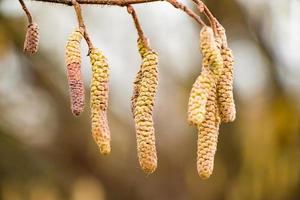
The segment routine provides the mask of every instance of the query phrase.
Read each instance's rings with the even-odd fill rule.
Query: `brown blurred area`
[[[138,200],[266,200],[300,200],[300,116],[299,97],[300,79],[299,56],[292,56],[300,45],[299,36],[292,32],[299,33],[300,25],[292,21],[300,10],[300,4],[298,0],[284,1],[216,0],[206,1],[207,5],[226,28],[230,44],[236,56],[236,66],[235,97],[238,113],[235,123],[221,125],[214,172],[209,180],[202,181],[197,174],[196,165],[196,129],[187,125],[186,114],[188,97],[191,86],[200,71],[201,61],[198,44],[199,27],[191,19],[169,6],[159,7],[160,2],[137,7],[137,12],[154,48],[160,53],[160,80],[159,93],[155,110],[155,122],[158,156],[158,169],[153,175],[145,175],[139,167],[137,158],[134,126],[129,103],[133,78],[138,69],[140,60],[138,56],[135,42],[136,36],[130,17],[123,22],[120,16],[114,17],[112,13],[123,12],[126,17],[126,9],[118,8],[83,7],[93,37],[97,46],[103,46],[112,65],[109,119],[112,136],[112,153],[108,156],[101,156],[91,137],[88,101],[90,70],[87,58],[85,58],[86,102],[85,112],[78,119],[72,116],[70,109],[66,76],[63,55],[64,41],[76,22],[73,12],[69,7],[27,1],[33,11],[33,15],[41,27],[41,46],[38,54],[33,56],[26,55],[22,51],[26,27],[26,20],[17,1],[13,2],[0,0],[0,178],[0,199],[5,200]],[[177,20],[166,21],[174,15],[178,16]],[[12,10],[4,12],[12,4],[16,4]],[[55,15],[49,10],[61,10]],[[65,19],[70,21],[60,22],[56,19]],[[120,28],[113,25],[120,23]],[[159,20],[163,15],[167,18]]]

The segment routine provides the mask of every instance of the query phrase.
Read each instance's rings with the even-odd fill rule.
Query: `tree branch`
[[[107,5],[124,6],[126,6],[130,4],[136,4],[153,2],[160,1],[165,1],[163,0],[78,0],[76,1],[80,4],[90,4]],[[72,4],[71,0],[31,0],[34,1],[47,2],[52,3],[63,4],[67,5],[72,6]]]
[[[205,26],[206,25],[198,15],[196,14],[190,9],[181,3],[176,0],[78,0],[76,1],[80,4],[89,4],[108,5],[120,6],[122,7],[127,6],[133,4],[138,4],[154,2],[160,1],[164,1],[168,2],[174,6],[174,7],[183,11],[188,15],[197,21],[201,26]],[[46,2],[60,4],[69,5],[69,6],[73,5],[72,2],[72,0],[31,0],[33,1]]]

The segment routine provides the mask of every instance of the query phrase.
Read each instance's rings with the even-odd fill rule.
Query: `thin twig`
[[[216,35],[217,35],[216,19],[206,5],[200,0],[191,0],[198,5],[197,6],[197,7],[200,12],[205,14],[208,19],[213,30]]]
[[[149,44],[147,38],[145,36],[141,26],[139,22],[138,17],[134,9],[131,5],[128,5],[127,8],[128,13],[131,14],[132,17],[137,31],[139,37],[142,41],[145,47],[149,48]]]
[[[33,22],[32,16],[31,15],[24,1],[23,0],[19,0],[20,4],[21,4],[22,8],[24,11],[27,17],[29,25],[30,24],[34,23]]]
[[[84,23],[83,17],[82,16],[81,7],[79,3],[78,4],[77,0],[71,0],[71,1],[73,5],[77,16],[79,27],[83,29],[84,33],[84,37],[86,41],[89,48],[89,52],[93,47],[94,49],[94,47],[90,38],[88,34],[87,29]]]
[[[183,4],[179,2],[176,0],[166,0],[176,8],[181,10],[188,14],[188,15],[194,19],[202,26],[206,26],[206,25],[202,20],[200,17],[200,16],[197,15],[190,9]]]
[[[153,2],[160,1],[165,1],[163,0],[78,0],[76,1],[80,4],[91,4],[106,5],[123,6],[123,7],[128,5],[131,4],[136,4]],[[67,5],[72,6],[72,4],[71,0],[31,0],[34,1],[47,2],[52,3],[63,4]]]

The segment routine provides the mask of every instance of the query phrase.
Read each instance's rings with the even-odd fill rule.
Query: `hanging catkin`
[[[209,178],[213,171],[214,163],[214,157],[216,152],[217,146],[219,126],[220,124],[220,119],[217,105],[216,92],[216,84],[217,83],[213,82],[208,97],[205,109],[206,109],[205,118],[198,126],[197,161],[197,167],[198,173],[201,178],[205,179]],[[209,76],[210,73],[212,73],[208,66],[204,65],[202,73],[203,76]]]
[[[131,109],[134,116],[134,112],[136,104],[137,98],[139,95],[141,79],[142,79],[142,66],[141,66],[137,74],[133,83],[133,93],[131,99]],[[144,40],[140,38],[138,40],[138,49],[140,54],[143,60],[143,58],[144,58],[148,48],[144,46]]]
[[[27,31],[24,44],[24,52],[26,52],[32,54],[36,53],[38,51],[39,37],[39,29],[37,24],[36,23],[32,23],[28,25]]]
[[[203,27],[200,33],[200,47],[203,58],[203,65],[209,66],[212,73],[208,73],[204,75],[202,74],[207,72],[202,71],[201,75],[197,79],[193,85],[190,95],[189,99],[188,108],[188,120],[190,124],[199,125],[205,119],[206,105],[209,93],[214,83],[215,85],[217,81],[222,72],[223,68],[223,62],[222,57],[215,41],[213,30],[209,27]]]
[[[92,67],[92,71],[91,94],[91,105],[90,103],[91,108],[92,128],[92,134],[94,139],[100,150],[100,153],[105,155],[109,154],[111,150],[110,141],[110,130],[108,125],[107,114],[108,101],[109,83],[108,84],[109,78],[109,67],[106,58],[100,50],[94,48],[90,52],[90,60]]]
[[[66,49],[66,58],[67,72],[69,87],[71,103],[71,108],[72,112],[75,116],[79,116],[82,112],[84,108],[84,86],[81,71],[81,62],[80,43],[82,39],[83,35],[83,31],[80,29],[75,29],[69,37],[67,42]]]
[[[200,33],[200,47],[203,58],[202,59],[204,64],[209,66],[215,76],[216,81],[218,80],[223,70],[223,60],[219,49],[218,48],[214,35],[213,31],[210,27],[207,26],[203,27]]]
[[[233,68],[234,62],[233,55],[231,50],[228,46],[227,44],[227,40],[225,30],[221,24],[217,22],[217,28],[218,32],[217,43],[219,43],[219,48],[220,48],[224,66],[223,67],[223,71],[221,75],[217,86],[218,100],[218,105],[220,110],[220,114],[222,122],[231,122],[235,120],[236,114],[236,110],[233,95]]]
[[[153,119],[153,109],[158,83],[158,58],[156,53],[149,49],[147,49],[144,52],[140,46],[141,45],[139,42],[139,48],[141,55],[142,59],[142,63],[140,75],[137,75],[140,77],[138,82],[137,87],[134,87],[134,95],[137,94],[133,103],[133,112],[135,123],[137,142],[137,147],[139,162],[142,169],[147,173],[153,173],[157,167],[157,157],[155,143],[155,133]]]

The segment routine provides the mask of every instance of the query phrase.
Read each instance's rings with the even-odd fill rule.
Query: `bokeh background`
[[[300,92],[300,0],[206,0],[207,5],[226,28],[230,45],[235,55],[235,97],[238,114],[235,122],[221,126],[213,176],[205,182],[198,177],[196,167],[196,146],[197,134],[195,129],[187,124],[187,104],[189,92],[194,81],[201,71],[201,57],[198,44],[200,27],[189,17],[165,2],[158,2],[135,6],[145,32],[150,39],[152,47],[160,54],[160,83],[155,112],[155,123],[159,163],[157,171],[152,175],[145,175],[139,167],[137,158],[134,125],[130,109],[130,98],[132,90],[132,83],[141,61],[137,51],[136,43],[137,35],[131,18],[124,8],[105,6],[82,6],[87,26],[95,45],[105,52],[111,66],[109,119],[112,136],[112,152],[110,156],[101,156],[91,137],[88,98],[91,71],[88,57],[83,56],[83,71],[87,91],[85,112],[78,118],[73,117],[70,110],[66,73],[64,62],[64,49],[67,37],[77,24],[75,15],[72,7],[30,1],[26,2],[40,28],[41,40],[39,54],[27,57],[22,51],[27,22],[23,12],[17,1],[0,0],[0,200],[170,200],[300,200],[300,108],[299,104]],[[82,54],[87,55],[87,46],[83,42]],[[197,11],[191,1],[183,1]]]

